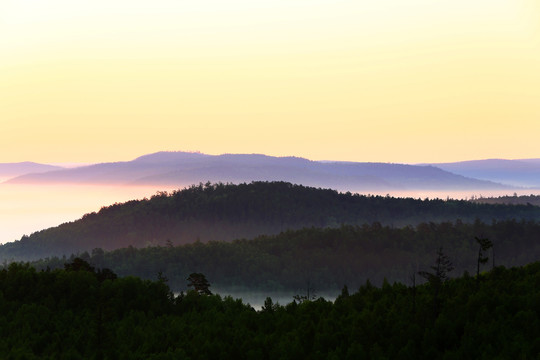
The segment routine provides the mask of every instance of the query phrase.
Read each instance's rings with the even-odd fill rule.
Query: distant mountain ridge
[[[37,163],[33,162],[19,162],[15,163],[0,163],[0,179],[6,179],[19,176],[26,174],[33,173],[41,173],[63,169],[63,167]]]
[[[179,187],[201,182],[224,182],[239,183],[255,181],[283,181],[310,186],[329,188],[348,191],[425,190],[507,189],[512,187],[493,182],[475,179],[456,174],[431,166],[360,162],[356,163],[346,162],[319,162],[297,157],[276,157],[258,154],[235,154],[209,155],[198,153],[176,152],[159,152],[142,156],[130,161],[97,164],[70,169],[64,169],[37,174],[28,174],[9,180],[9,183],[95,183],[126,185],[158,185]]]
[[[519,159],[515,160],[499,159],[486,159],[484,160],[477,160],[446,163],[438,163],[428,164],[459,175],[506,184],[513,186],[540,188],[540,159]]]

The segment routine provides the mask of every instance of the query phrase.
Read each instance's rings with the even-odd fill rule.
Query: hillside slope
[[[474,237],[486,237],[495,245],[483,254],[490,260],[480,267],[481,271],[491,269],[493,265],[516,266],[535,261],[540,257],[540,223],[508,220],[487,223],[482,222],[466,223],[460,222],[422,223],[415,227],[394,228],[378,224],[321,229],[314,228],[289,231],[271,236],[261,236],[254,239],[223,242],[196,243],[177,246],[162,246],[137,249],[130,247],[107,252],[97,249],[79,255],[94,266],[101,268],[109,268],[123,276],[131,275],[153,280],[160,271],[166,276],[172,289],[177,292],[185,290],[186,278],[193,272],[203,272],[217,289],[233,289],[281,292],[292,292],[304,289],[308,281],[319,291],[336,292],[346,283],[352,289],[357,288],[369,280],[375,284],[382,284],[383,280],[409,282],[411,275],[420,270],[429,270],[436,255],[436,251],[440,246],[456,268],[448,276],[459,276],[465,271],[476,274],[479,246]],[[52,268],[62,268],[68,260],[60,257],[39,261],[33,265],[41,269]]]
[[[102,208],[98,213],[85,214],[80,220],[37,232],[18,241],[0,246],[0,259],[34,259],[47,256],[67,254],[99,248],[110,250],[129,246],[142,247],[152,245],[183,244],[200,240],[204,242],[213,240],[228,241],[241,238],[250,238],[263,234],[270,235],[286,230],[307,227],[333,227],[343,224],[360,225],[366,223],[379,222],[392,226],[401,226],[431,221],[435,222],[461,220],[469,223],[477,219],[488,221],[495,219],[513,219],[540,220],[540,207],[531,206],[490,205],[454,200],[421,200],[375,196],[366,196],[325,189],[319,189],[282,182],[256,182],[248,184],[233,185],[213,184],[194,186],[170,194],[164,193],[157,194],[150,199],[135,200]]]

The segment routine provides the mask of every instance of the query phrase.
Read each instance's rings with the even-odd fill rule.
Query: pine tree
[[[193,287],[194,290],[200,295],[212,295],[211,291],[209,289],[210,285],[204,274],[200,273],[191,273],[187,279],[188,281],[188,287]]]
[[[433,299],[433,311],[435,319],[438,315],[439,311],[439,303],[440,301],[439,296],[442,286],[448,279],[448,273],[452,271],[454,267],[448,256],[443,252],[443,248],[441,246],[437,252],[437,257],[435,263],[431,268],[434,272],[420,271],[419,270],[418,274],[426,279],[432,287],[434,292]]]
[[[475,239],[479,245],[478,255],[477,262],[477,271],[476,275],[477,287],[478,289],[480,279],[479,274],[480,276],[480,266],[481,264],[485,264],[487,263],[489,259],[487,255],[487,251],[493,247],[493,244],[489,239],[485,238],[481,238],[475,237]]]

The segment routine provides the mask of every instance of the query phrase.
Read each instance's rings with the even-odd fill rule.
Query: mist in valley
[[[137,186],[115,185],[31,184],[16,184],[0,183],[0,243],[4,243],[18,240],[24,235],[29,235],[34,232],[79,219],[85,214],[98,211],[101,207],[136,199],[149,198],[159,192],[164,191],[171,192],[180,188],[155,185]],[[409,197],[417,199],[434,198],[470,199],[474,197],[496,197],[506,195],[540,195],[540,190],[531,189],[503,190],[478,189],[478,190],[445,191],[437,190],[411,191],[363,191],[358,193],[386,196],[401,197]],[[355,189],[347,189],[355,194]]]

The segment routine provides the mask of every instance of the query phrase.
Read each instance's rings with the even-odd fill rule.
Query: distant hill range
[[[131,246],[137,247],[174,245],[192,243],[198,241],[225,241],[279,233],[286,230],[310,227],[337,227],[343,224],[360,225],[377,222],[394,227],[413,225],[423,222],[460,221],[474,223],[477,219],[488,222],[507,219],[540,220],[540,207],[519,205],[488,205],[459,200],[417,200],[410,198],[394,198],[387,196],[367,196],[309,187],[282,182],[257,182],[237,185],[211,184],[194,186],[169,194],[165,193],[157,194],[149,199],[131,201],[102,208],[98,213],[87,214],[79,220],[37,232],[20,240],[0,246],[0,260],[31,260],[50,256],[89,251],[98,248],[109,250]]]
[[[430,165],[425,166],[383,163],[333,162],[312,161],[296,157],[276,157],[254,154],[238,154],[210,155],[182,152],[160,152],[143,156],[131,161],[123,162],[104,163],[68,169],[61,169],[44,173],[27,174],[10,179],[8,183],[77,183],[135,185],[155,185],[181,187],[193,184],[210,182],[239,183],[255,181],[284,181],[309,186],[338,189],[342,191],[369,192],[397,190],[454,190],[511,189],[511,186],[499,184],[492,181],[480,180],[452,173]]]
[[[507,184],[513,186],[526,187],[540,189],[540,159],[524,159],[516,160],[494,159],[487,159],[485,160],[478,160],[448,163],[426,164],[438,167],[444,170],[467,177]]]
[[[62,167],[32,162],[20,162],[16,163],[0,163],[0,179],[7,179],[31,173],[35,174],[58,170],[64,169]]]

